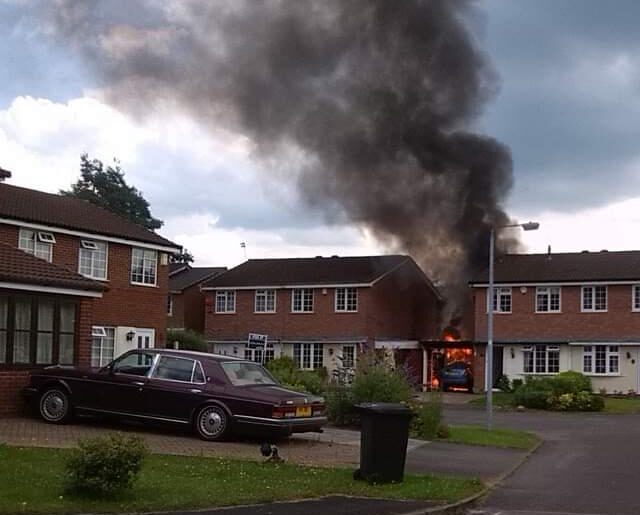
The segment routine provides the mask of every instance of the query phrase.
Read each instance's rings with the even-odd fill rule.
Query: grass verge
[[[471,445],[491,446],[495,447],[521,449],[528,450],[533,448],[540,440],[533,434],[528,432],[508,429],[493,429],[489,432],[486,428],[479,426],[449,426],[449,437],[443,441],[454,443],[459,443]]]
[[[492,398],[494,407],[511,408],[515,407],[514,394],[509,392],[493,392]],[[469,400],[469,404],[477,406],[485,406],[486,400],[486,396],[475,398],[470,401]]]
[[[619,398],[609,397],[605,397],[605,406],[603,411],[606,413],[627,414],[636,413],[640,413],[640,397]]]
[[[410,499],[454,502],[480,491],[483,486],[479,480],[431,476],[406,475],[403,484],[374,485],[352,480],[352,470],[306,467],[286,464],[276,465],[215,458],[151,455],[145,461],[139,479],[132,490],[118,498],[98,500],[69,497],[62,492],[64,462],[69,450],[0,446],[0,513],[13,515],[21,513],[138,512],[157,510],[188,509],[309,498],[332,494],[338,494],[395,499]]]

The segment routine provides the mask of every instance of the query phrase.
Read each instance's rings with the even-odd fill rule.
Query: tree
[[[87,154],[81,155],[80,177],[76,183],[72,185],[69,191],[60,190],[62,195],[83,199],[109,210],[127,219],[150,230],[155,230],[163,226],[163,221],[153,217],[150,212],[149,203],[145,200],[140,191],[125,182],[124,175],[118,160],[114,158],[114,164],[105,167],[101,161],[97,159],[90,160]]]
[[[186,264],[193,263],[194,259],[193,255],[186,249],[184,247],[181,252],[177,254],[171,254],[170,259],[171,263],[181,263]]]

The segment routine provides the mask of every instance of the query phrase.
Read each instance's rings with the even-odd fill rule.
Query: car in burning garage
[[[59,424],[67,422],[75,415],[104,415],[148,421],[167,422],[191,426],[202,439],[213,441],[220,440],[236,432],[266,433],[284,436],[299,432],[320,432],[327,422],[324,399],[282,387],[267,370],[258,363],[230,357],[198,352],[161,349],[138,349],[127,352],[105,367],[90,369],[60,366],[52,366],[33,372],[24,393],[46,422]]]

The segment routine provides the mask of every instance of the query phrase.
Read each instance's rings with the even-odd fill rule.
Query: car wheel
[[[218,441],[223,439],[228,432],[229,426],[229,417],[225,410],[221,407],[216,405],[208,405],[200,409],[197,414],[195,420],[195,428],[198,436],[204,440],[211,441]]]
[[[69,396],[62,388],[52,388],[45,391],[40,398],[39,407],[39,413],[43,420],[49,423],[61,424],[67,422],[71,417],[72,409]]]

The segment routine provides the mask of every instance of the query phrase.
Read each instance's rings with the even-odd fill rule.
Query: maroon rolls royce
[[[198,352],[161,349],[140,349],[127,352],[108,365],[99,369],[53,366],[32,373],[23,394],[36,406],[41,417],[49,423],[65,423],[74,415],[112,415],[143,420],[168,422],[191,425],[202,439],[213,441],[222,439],[231,433],[249,430],[287,435],[296,432],[319,432],[327,422],[324,399],[290,390],[281,386],[265,368],[254,362],[223,356]]]

